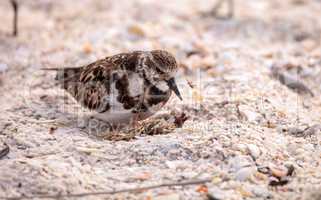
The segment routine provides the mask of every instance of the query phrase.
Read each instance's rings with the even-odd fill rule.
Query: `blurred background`
[[[0,151],[2,142],[10,146],[10,153],[0,159],[0,195],[9,196],[106,191],[156,184],[168,181],[178,181],[207,177],[213,178],[213,182],[201,187],[196,186],[163,188],[139,193],[114,195],[113,198],[146,199],[182,199],[207,199],[210,195],[215,199],[320,199],[320,173],[321,67],[321,0],[131,0],[16,0],[18,6],[17,35],[13,36],[13,8],[10,0],[0,0],[0,7],[0,112]],[[189,117],[182,128],[178,128],[167,134],[140,137],[127,141],[109,141],[89,134],[81,128],[69,123],[73,112],[67,114],[58,106],[77,107],[53,82],[54,75],[38,70],[43,67],[72,67],[86,64],[123,51],[165,49],[174,54],[179,64],[179,87],[185,102],[172,98],[163,109],[168,112],[184,111]],[[286,174],[289,165],[295,168],[294,176]],[[282,186],[280,190],[270,187],[274,181]],[[265,173],[259,170],[266,166],[275,171]],[[284,181],[281,177],[287,177],[289,181]],[[193,88],[188,87],[188,80]]]

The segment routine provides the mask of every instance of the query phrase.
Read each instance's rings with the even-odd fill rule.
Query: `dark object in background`
[[[206,196],[208,200],[221,200],[217,198],[210,194],[207,194]]]
[[[270,179],[268,185],[272,187],[284,186],[290,182],[292,177],[294,176],[295,168],[292,164],[285,166],[286,168],[286,172],[284,169],[282,170],[274,168],[268,167],[264,167],[258,166],[257,170],[260,173],[268,175]]]
[[[297,137],[307,137],[311,136],[316,135],[321,132],[321,124],[317,124],[313,125],[309,125],[305,127],[295,127],[297,126],[287,128],[283,130],[283,132],[287,131],[290,135]]]
[[[282,186],[283,186],[289,183],[289,180],[285,179],[275,179],[277,180],[272,180],[269,182],[269,186],[275,187]]]
[[[274,64],[271,68],[271,73],[272,77],[278,80],[284,85],[285,85],[289,88],[300,94],[310,94],[313,98],[314,96],[314,95],[312,91],[302,82],[297,78],[293,77],[288,74],[287,74],[284,72],[282,72],[281,68],[275,65]]]
[[[4,144],[4,148],[2,149],[0,149],[0,159],[1,159],[7,155],[9,153],[10,149],[8,145]]]
[[[180,114],[175,116],[175,120],[174,123],[177,128],[181,128],[185,122],[189,117],[188,117],[184,112]]]
[[[209,15],[219,19],[231,19],[234,15],[234,0],[218,0],[218,1],[210,11],[208,14]],[[220,14],[219,15],[219,11],[222,6],[224,2],[226,2],[228,7],[227,10],[228,8],[226,15],[224,16]]]
[[[16,0],[11,0],[11,4],[13,8],[14,13],[13,24],[13,36],[17,36],[18,34],[18,4]]]

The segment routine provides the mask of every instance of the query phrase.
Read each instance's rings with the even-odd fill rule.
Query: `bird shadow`
[[[81,107],[66,95],[43,94],[38,97],[34,96],[33,104],[29,104],[29,111],[24,113],[29,113],[28,118],[33,118],[41,122],[54,124],[56,128],[60,128],[67,127],[73,129],[77,129],[88,134],[88,136],[103,140],[116,141],[129,141],[142,136],[149,136],[169,134],[182,126],[189,117],[184,113],[173,113],[166,116],[156,117],[152,117],[134,124],[117,125],[113,125],[93,117],[84,115]]]

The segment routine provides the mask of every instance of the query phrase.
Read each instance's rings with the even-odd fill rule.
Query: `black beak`
[[[180,100],[183,100],[183,98],[182,98],[177,86],[174,78],[172,78],[168,80],[167,83],[170,89],[178,96]]]

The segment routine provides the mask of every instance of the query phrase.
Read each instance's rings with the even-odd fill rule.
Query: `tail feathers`
[[[81,67],[67,67],[61,68],[57,67],[55,68],[40,68],[40,70],[50,71],[54,71],[69,70],[75,70],[83,68]]]
[[[70,67],[66,68],[41,68],[41,70],[52,71],[56,71],[57,73],[55,80],[56,80],[62,84],[65,85],[67,85],[68,82],[77,82],[79,79],[81,72],[82,67]]]
[[[40,68],[40,70],[51,71],[57,71],[62,69],[64,68]]]

